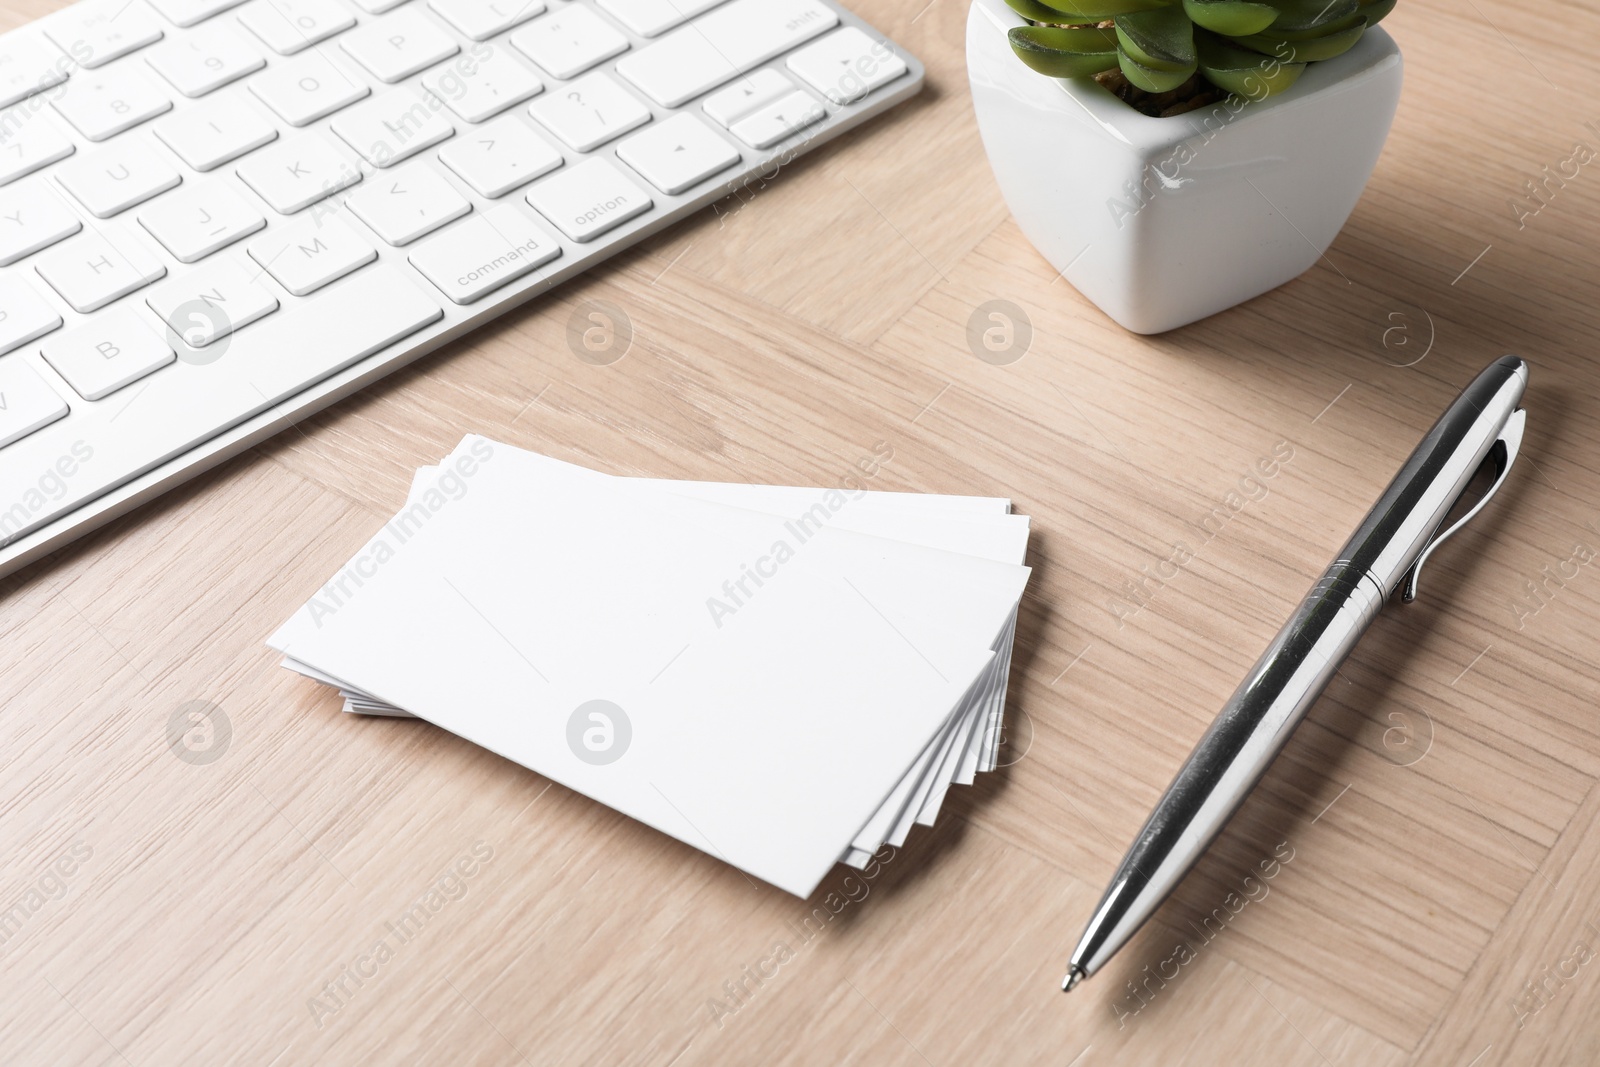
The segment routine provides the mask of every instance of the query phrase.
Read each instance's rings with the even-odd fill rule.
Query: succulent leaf
[[[1043,5],[1054,10],[1067,17],[1066,21],[1077,23],[1090,23],[1108,20],[1122,14],[1154,9],[1174,4],[1178,0],[1041,0]],[[1058,17],[1055,21],[1064,21]]]
[[[1036,0],[1006,0],[1007,5],[1028,20],[1038,23],[1057,24],[1076,21],[1075,17],[1049,7]]]
[[[1193,37],[1194,25],[1180,7],[1171,7],[1119,16],[1115,20],[1117,39],[1124,56],[1143,68],[1166,73],[1186,72],[1184,80],[1194,71],[1197,60]],[[1130,81],[1138,82],[1130,75]]]
[[[1276,25],[1263,32],[1275,38],[1292,41],[1311,40],[1347,29],[1365,17],[1357,13],[1311,29],[1286,30]]]
[[[1005,0],[1031,24],[1010,30],[1011,47],[1028,67],[1052,77],[1083,78],[1119,69],[1127,82],[1108,81],[1125,100],[1149,114],[1176,114],[1215,99],[1203,87],[1192,91],[1184,85],[1197,74],[1216,89],[1258,100],[1291,87],[1309,63],[1332,59],[1355,46],[1367,29],[1392,12],[1398,0]]]
[[[1200,71],[1208,81],[1225,91],[1253,99],[1258,99],[1278,93],[1291,86],[1305,69],[1304,63],[1288,63],[1263,58],[1260,53],[1242,47],[1225,38],[1209,33],[1196,34],[1196,44]]]
[[[1368,24],[1363,16],[1355,24],[1319,37],[1299,40],[1287,40],[1268,33],[1237,38],[1240,44],[1288,63],[1304,63],[1321,61],[1341,54],[1353,47],[1363,34]]]
[[[1011,28],[1008,37],[1012,48],[1027,66],[1047,76],[1065,78],[1084,77],[1115,68],[1118,64],[1116,35],[1111,31],[1090,27],[1068,28],[1037,26]]]
[[[1194,75],[1198,63],[1191,63],[1188,67],[1175,70],[1162,70],[1148,67],[1130,57],[1125,51],[1118,54],[1118,65],[1128,81],[1137,87],[1151,93],[1165,93],[1177,88]]]
[[[1258,33],[1266,29],[1278,16],[1278,10],[1265,3],[1249,2],[1245,0],[1184,0],[1184,11],[1197,26],[1228,36],[1239,36]]]
[[[1332,26],[1355,15],[1359,7],[1359,0],[1270,0],[1280,12],[1270,29],[1286,36],[1291,33],[1306,31],[1315,31]]]
[[[1368,26],[1375,25],[1393,10],[1396,4],[1396,0],[1364,0],[1359,12],[1368,19]]]

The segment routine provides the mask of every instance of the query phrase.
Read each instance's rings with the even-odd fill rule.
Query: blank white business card
[[[548,465],[509,463],[511,451],[489,447],[469,478],[446,468],[422,496],[444,504],[401,527],[404,511],[341,576],[272,638],[274,648],[341,683],[436,723],[804,897],[922,758],[983,675],[1020,599],[1027,568],[814,524],[795,529],[787,519]],[[568,740],[573,714],[594,699],[625,710],[631,734],[626,752],[612,763],[592,764]]]

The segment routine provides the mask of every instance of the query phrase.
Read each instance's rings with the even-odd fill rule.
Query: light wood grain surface
[[[20,574],[0,587],[0,904],[39,903],[0,945],[0,1060],[7,1064],[1294,1064],[1590,1064],[1600,1060],[1600,692],[1596,664],[1600,565],[1567,562],[1600,548],[1599,171],[1587,166],[1520,229],[1510,202],[1581,142],[1600,149],[1600,8],[1551,0],[1404,0],[1388,25],[1407,56],[1407,85],[1391,138],[1363,200],[1324,262],[1276,293],[1156,339],[1126,334],[1058,279],[1008,218],[986,166],[965,87],[963,0],[854,0],[856,9],[928,63],[923,96],[720,206]],[[402,501],[411,474],[472,431],[621,474],[830,484],[881,441],[894,449],[877,488],[1008,495],[1034,520],[1033,577],[1019,627],[1004,760],[867,879],[840,868],[804,903],[425,724],[344,717],[333,694],[281,669],[262,642]],[[1433,418],[1478,368],[1508,350],[1533,362],[1526,450],[1501,498],[1429,564],[1418,603],[1386,612],[1220,843],[1151,928],[1069,998],[1057,989],[1069,949],[1130,837],[1211,716]],[[581,300],[607,300],[632,320],[633,347],[610,367],[581,363],[565,344],[567,318]],[[975,359],[965,337],[975,308],[995,298],[1023,307],[1035,331],[1025,355],[1003,367]],[[224,709],[232,736],[215,762],[185,763],[167,748],[169,716],[196,699]],[[424,927],[405,940],[388,927],[461,859],[469,869]],[[1201,524],[1275,448],[1293,453],[1223,523]],[[1132,609],[1128,589],[1184,542],[1194,558]],[[809,936],[802,923],[831,891],[851,900]],[[5,26],[47,13],[49,0],[7,0]],[[795,954],[774,973],[767,961],[780,941]]]

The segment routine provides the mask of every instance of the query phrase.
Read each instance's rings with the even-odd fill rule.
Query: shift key
[[[562,255],[559,243],[512,204],[501,204],[476,214],[421,242],[409,256],[409,261],[455,303],[465,305]]]
[[[822,0],[733,0],[619,60],[614,70],[661,106],[674,108],[738,75],[742,74],[838,25],[838,15]]]

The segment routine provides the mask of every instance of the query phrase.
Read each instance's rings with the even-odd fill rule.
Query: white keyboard
[[[12,570],[737,189],[749,179],[916,93],[924,78],[920,64],[850,13],[824,0],[85,0],[0,38],[0,575]]]

